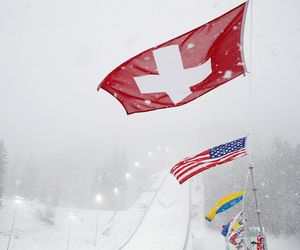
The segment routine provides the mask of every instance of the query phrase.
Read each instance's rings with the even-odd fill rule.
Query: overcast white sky
[[[28,0],[1,0],[0,15],[0,137],[4,142],[10,155],[43,155],[77,148],[99,152],[105,148],[108,152],[117,145],[120,149],[127,148],[132,152],[138,149],[148,150],[159,145],[168,146],[184,156],[245,135],[249,132],[249,88],[250,76],[240,77],[181,107],[127,116],[122,106],[104,90],[96,91],[99,82],[114,68],[124,61],[138,53],[197,27],[235,7],[244,1],[212,0],[192,0],[188,1],[170,0],[161,1],[121,0],[108,1],[98,0],[54,0],[50,1]],[[255,0],[253,8],[253,29],[252,90],[251,106],[252,112],[252,128],[258,141],[278,136],[295,143],[299,142],[300,114],[299,86],[300,82],[299,46],[300,30],[300,2],[296,0]],[[249,43],[249,29],[246,29],[245,46],[248,53]],[[249,62],[249,53],[245,54]]]

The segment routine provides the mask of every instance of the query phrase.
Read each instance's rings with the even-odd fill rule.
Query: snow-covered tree
[[[269,146],[257,151],[252,157],[254,169],[254,174],[258,191],[258,196],[263,225],[267,231],[276,234],[295,234],[300,232],[300,219],[299,215],[300,211],[300,145],[293,146],[289,143],[277,138],[272,141]],[[225,166],[221,166],[214,170],[203,173],[205,176],[205,197],[206,201],[205,208],[207,212],[213,206],[217,199],[232,192],[238,191],[244,187],[248,169],[248,162],[246,158],[229,164]],[[250,226],[258,226],[258,223],[251,182],[250,178],[248,181],[245,205],[248,221]],[[221,215],[217,216],[214,223],[210,223],[213,227],[225,224],[241,208],[240,204]]]
[[[300,232],[300,219],[298,215],[300,211],[299,205],[300,183],[300,176],[299,172],[300,160],[300,155],[299,146],[294,147],[289,143],[278,138],[273,141],[269,155],[264,159],[261,160],[261,164],[260,173],[257,178],[258,186],[262,191],[262,203],[263,217],[266,222],[266,226],[275,233],[280,234],[282,233],[293,234]]]

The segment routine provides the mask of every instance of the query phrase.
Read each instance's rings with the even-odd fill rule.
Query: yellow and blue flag
[[[246,242],[245,241],[246,226],[247,222],[246,218],[245,218],[243,210],[242,210],[233,218],[225,225],[224,224],[223,229],[221,233],[224,237],[225,235],[226,242],[229,242],[238,249],[245,249]]]
[[[225,237],[228,237],[231,233],[232,232],[237,232],[238,230],[241,226],[245,226],[247,222],[245,216],[244,218],[244,214],[243,210],[242,210],[225,225],[224,224],[222,230],[221,234]]]
[[[220,199],[215,205],[208,213],[205,217],[209,222],[213,221],[215,215],[225,211],[237,204],[242,200],[245,192],[245,190],[241,190],[241,191],[230,194]]]

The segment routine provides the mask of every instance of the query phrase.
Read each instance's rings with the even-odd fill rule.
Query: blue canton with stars
[[[213,148],[209,149],[210,158],[218,158],[224,156],[228,154],[239,150],[243,148],[245,148],[246,137],[245,137],[238,139],[231,142],[220,145]]]

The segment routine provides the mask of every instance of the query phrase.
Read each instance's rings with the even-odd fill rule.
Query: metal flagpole
[[[256,211],[258,219],[260,229],[261,235],[262,233],[263,243],[263,248],[264,250],[268,250],[267,245],[267,243],[265,233],[262,226],[261,215],[260,217],[261,212],[259,208],[259,204],[257,194],[257,188],[255,182],[253,170],[254,169],[253,165],[250,164],[249,167],[250,174],[252,182],[252,189],[254,193],[254,197],[255,201]]]
[[[246,186],[248,181],[249,173],[250,173],[252,184],[252,188],[254,195],[256,210],[257,215],[260,229],[262,235],[263,243],[263,248],[264,250],[268,250],[267,245],[266,237],[264,232],[263,229],[261,218],[261,212],[259,208],[259,204],[257,194],[257,188],[255,183],[254,174],[254,167],[251,161],[251,155],[252,155],[250,151],[251,148],[249,144],[249,171],[247,177]],[[252,40],[253,34],[252,36],[253,30],[253,0],[249,0],[250,6],[250,56],[249,65],[250,63],[249,81],[250,79],[249,86],[249,120],[250,126],[249,130],[251,131],[252,125],[252,111],[251,107],[252,93],[252,52],[253,54],[252,45]],[[250,138],[250,142],[251,144],[251,140]]]

